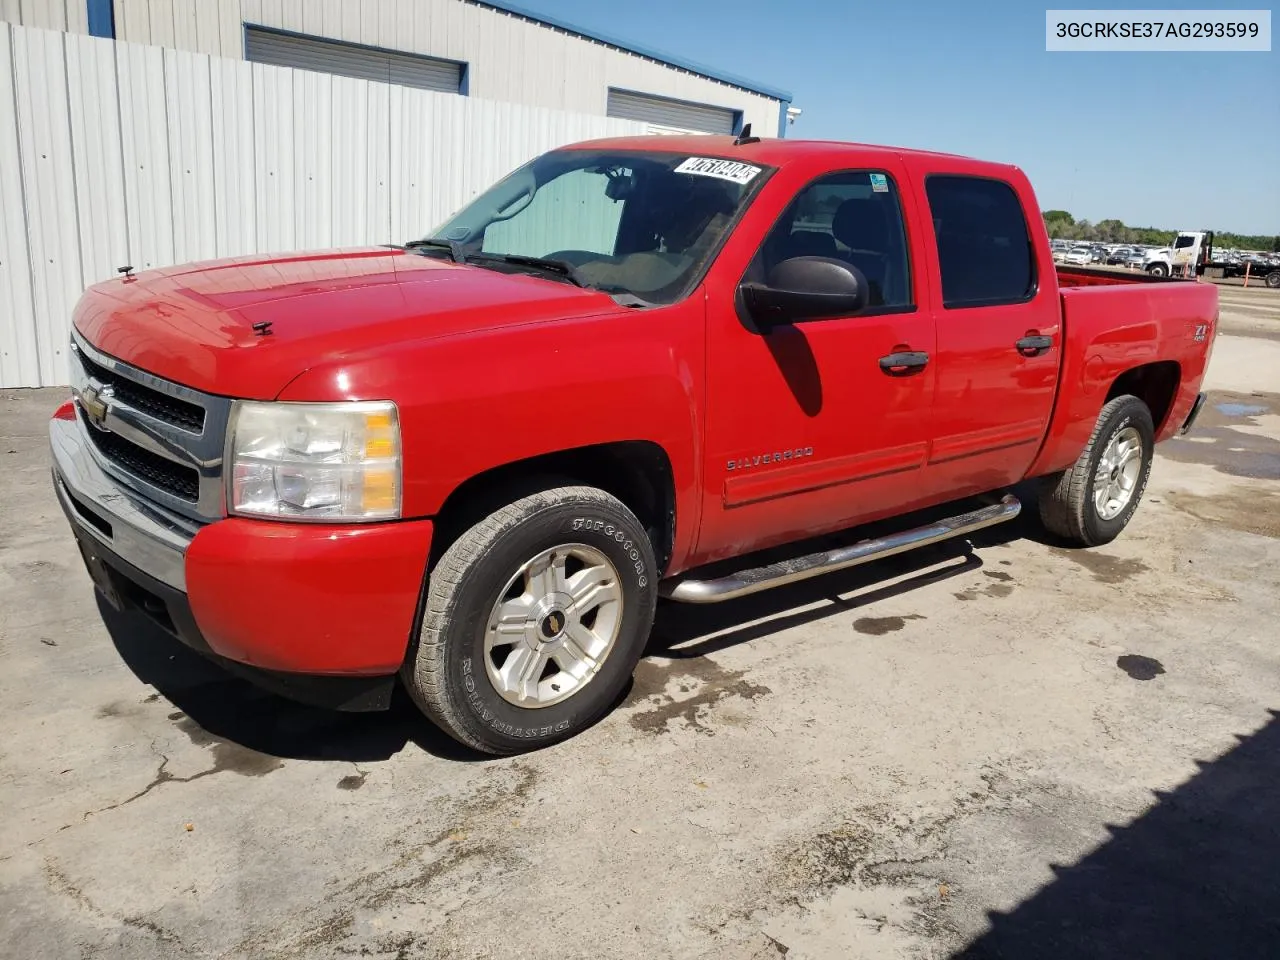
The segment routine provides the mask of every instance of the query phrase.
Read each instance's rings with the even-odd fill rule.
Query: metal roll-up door
[[[735,132],[738,113],[731,109],[704,104],[692,103],[628,91],[609,89],[607,103],[607,116],[616,118],[644,122],[663,128],[693,132],[717,134],[731,134]]]
[[[461,88],[463,64],[417,55],[378,50],[339,42],[297,36],[246,26],[246,58],[250,61],[327,73],[436,91],[457,94]]]

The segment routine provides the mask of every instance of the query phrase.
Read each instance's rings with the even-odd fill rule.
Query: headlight
[[[401,462],[398,412],[392,402],[301,403],[236,401],[229,450],[229,508],[233,514],[335,522],[393,519],[401,515]]]

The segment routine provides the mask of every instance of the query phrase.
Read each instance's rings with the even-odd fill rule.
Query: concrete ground
[[[1144,504],[1123,538],[1104,548],[1079,552],[1050,545],[1031,522],[995,529],[976,539],[714,608],[662,608],[654,644],[624,705],[575,741],[519,759],[477,761],[401,706],[388,715],[333,715],[277,700],[223,674],[134,618],[103,617],[48,484],[43,423],[63,391],[0,394],[0,719],[0,923],[6,956],[30,958],[683,958],[720,959],[1280,957],[1280,495],[1280,337],[1226,335],[1215,345],[1211,403],[1196,433],[1162,446]],[[1223,318],[1249,331],[1253,301],[1227,309]]]

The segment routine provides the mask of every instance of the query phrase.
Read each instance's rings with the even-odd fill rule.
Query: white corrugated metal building
[[[320,71],[493,100],[645,122],[658,131],[736,133],[747,122],[757,135],[785,136],[791,94],[545,16],[499,0],[0,0],[0,20],[212,55]]]
[[[86,285],[111,278],[120,264],[142,269],[226,256],[387,243],[420,236],[483,189],[539,152],[570,142],[608,136],[677,131],[736,132],[749,122],[757,135],[782,134],[788,119],[788,95],[523,12],[505,3],[464,0],[0,0],[0,388],[66,383],[66,347],[72,308]]]

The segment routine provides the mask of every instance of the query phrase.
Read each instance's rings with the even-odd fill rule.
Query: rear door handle
[[[891,376],[904,376],[914,373],[926,366],[929,360],[929,355],[925,352],[898,352],[879,358],[879,365],[882,371]]]
[[[1051,349],[1053,345],[1053,340],[1052,336],[1036,335],[1029,335],[1021,338],[1015,342],[1015,346],[1019,353],[1027,357],[1035,357]]]

